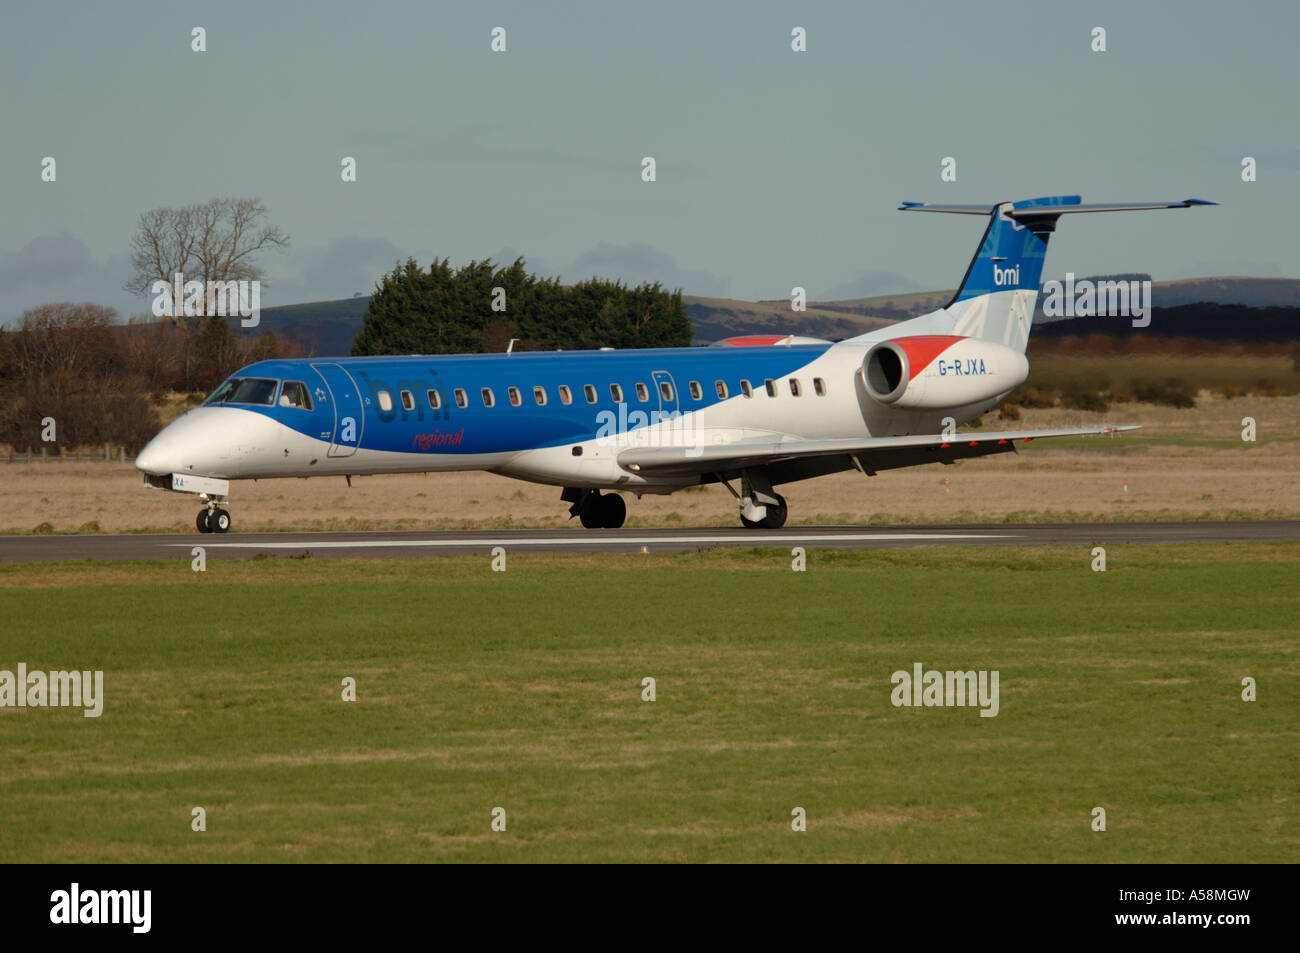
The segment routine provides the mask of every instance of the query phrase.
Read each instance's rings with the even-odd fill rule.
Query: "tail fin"
[[[951,333],[993,341],[1024,352],[1036,303],[1048,240],[1060,216],[1069,213],[1177,208],[1218,204],[1194,199],[1175,202],[1100,204],[1082,205],[1080,195],[1047,197],[993,205],[953,205],[904,202],[899,210],[987,215],[989,222],[979,247],[954,298],[942,309],[953,322]]]

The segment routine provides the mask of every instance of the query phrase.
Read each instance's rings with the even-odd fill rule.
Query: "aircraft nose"
[[[171,423],[161,431],[140,451],[135,460],[136,468],[149,475],[164,475],[176,472],[184,466],[178,459],[180,420]]]
[[[149,475],[162,475],[171,471],[163,468],[162,463],[164,455],[159,446],[159,435],[152,439],[137,455],[134,462],[136,468]]]
[[[240,408],[201,406],[178,418],[160,432],[141,450],[135,461],[136,468],[152,476],[164,476],[172,473],[215,477],[223,479],[248,477],[250,468],[255,470],[276,444],[282,425],[264,414]]]
[[[136,468],[150,475],[162,475],[191,472],[209,462],[205,458],[212,433],[213,415],[208,408],[200,408],[182,416],[163,429],[140,451],[135,461]]]

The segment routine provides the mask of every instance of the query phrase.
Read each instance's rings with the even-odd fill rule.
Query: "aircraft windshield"
[[[204,405],[223,404],[248,404],[271,405],[279,382],[273,379],[251,378],[231,378],[219,386],[207,399]]]

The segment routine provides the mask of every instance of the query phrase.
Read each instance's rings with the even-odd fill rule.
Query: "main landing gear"
[[[626,518],[626,505],[622,497],[615,493],[603,494],[598,490],[593,490],[565,487],[561,499],[572,504],[569,511],[571,516],[578,516],[583,527],[588,528],[608,528],[615,529],[623,526]]]
[[[210,500],[205,508],[198,513],[196,520],[197,529],[201,533],[227,533],[231,526],[231,517],[228,511],[218,506],[216,500]]]
[[[765,503],[766,515],[756,520],[752,520],[746,517],[743,508],[740,516],[741,522],[744,527],[752,529],[778,529],[784,526],[787,518],[788,510],[785,498],[779,494],[773,492],[771,495],[775,498],[777,504]]]
[[[741,471],[741,489],[739,494],[725,478],[720,481],[737,500],[740,508],[740,519],[743,526],[750,529],[779,529],[785,525],[788,513],[787,503],[783,496],[775,492],[765,471],[761,469]]]

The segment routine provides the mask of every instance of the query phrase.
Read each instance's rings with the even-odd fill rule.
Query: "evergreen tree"
[[[510,338],[518,338],[517,350],[688,346],[694,333],[679,290],[669,293],[659,283],[643,284],[630,289],[620,283],[597,278],[566,287],[556,278],[540,278],[529,273],[521,257],[505,268],[486,260],[473,261],[453,271],[447,259],[433,262],[426,272],[410,258],[378,281],[358,335],[351,348],[352,355],[485,352],[503,350]],[[493,308],[500,299],[503,291],[505,310]]]

